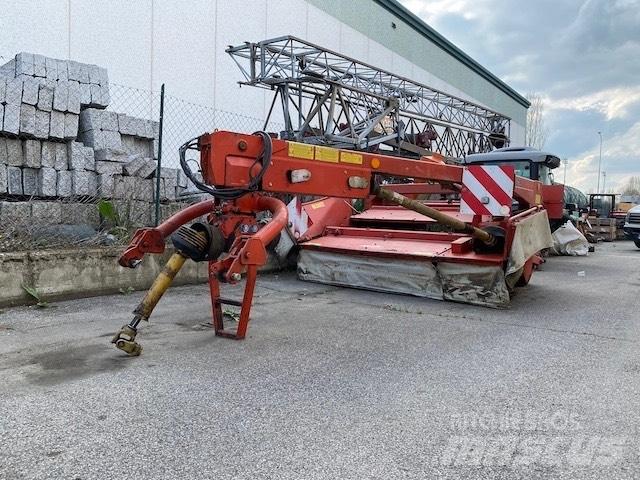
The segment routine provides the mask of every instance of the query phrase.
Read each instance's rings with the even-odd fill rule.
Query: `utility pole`
[[[598,166],[598,171],[597,186],[596,193],[600,193],[600,180],[601,172],[602,152],[602,135],[601,131],[597,131],[600,138],[600,150]]]
[[[564,158],[564,170],[563,181],[563,185],[566,185],[566,179],[568,162],[568,158]]]
[[[606,193],[606,171],[604,171],[602,172],[603,182],[603,189],[602,187],[603,193]]]

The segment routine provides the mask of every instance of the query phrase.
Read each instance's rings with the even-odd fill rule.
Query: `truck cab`
[[[634,241],[636,247],[640,248],[640,205],[633,207],[626,213],[625,222],[623,228],[624,233],[626,237]]]
[[[545,185],[554,185],[553,170],[560,165],[560,159],[555,155],[529,147],[505,147],[485,153],[480,153],[467,155],[464,161],[465,164],[472,165],[478,164],[509,165],[514,166],[516,175],[534,180],[539,181]]]
[[[565,186],[554,182],[553,170],[561,164],[560,158],[550,153],[541,151],[530,147],[505,147],[485,153],[470,154],[462,161],[466,165],[509,165],[514,167],[516,175],[540,182],[543,186],[543,197],[542,201],[548,214],[551,225],[553,230],[561,225],[570,216],[565,207],[565,205],[577,205],[581,207],[575,198],[575,189],[565,189]],[[586,197],[584,197],[584,202],[586,206]]]

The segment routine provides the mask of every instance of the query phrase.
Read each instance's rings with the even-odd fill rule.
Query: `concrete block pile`
[[[110,102],[109,80],[106,69],[98,66],[22,52],[0,68],[0,197],[5,212],[12,212],[11,202],[16,204],[16,212],[28,212],[29,216],[55,223],[69,221],[71,214],[57,214],[58,209],[49,203],[62,200],[70,205],[86,205],[98,209],[87,202],[97,198],[111,199],[115,202],[130,202],[141,215],[135,215],[142,224],[147,224],[155,194],[159,126],[157,122],[107,110]],[[162,168],[160,172],[160,195],[162,201],[173,201],[188,185],[176,169]]]

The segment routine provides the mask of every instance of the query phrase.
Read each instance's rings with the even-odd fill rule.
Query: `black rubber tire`
[[[640,240],[635,240],[634,242],[637,248],[640,248]]]

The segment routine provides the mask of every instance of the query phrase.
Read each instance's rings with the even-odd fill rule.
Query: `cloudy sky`
[[[402,4],[475,59],[522,94],[537,92],[545,99],[545,121],[549,131],[545,149],[568,159],[567,182],[589,192],[596,190],[600,139],[597,132],[601,130],[603,137],[602,170],[606,172],[606,190],[619,189],[630,175],[640,176],[640,0],[401,0]],[[556,178],[562,182],[562,167],[557,171]]]

